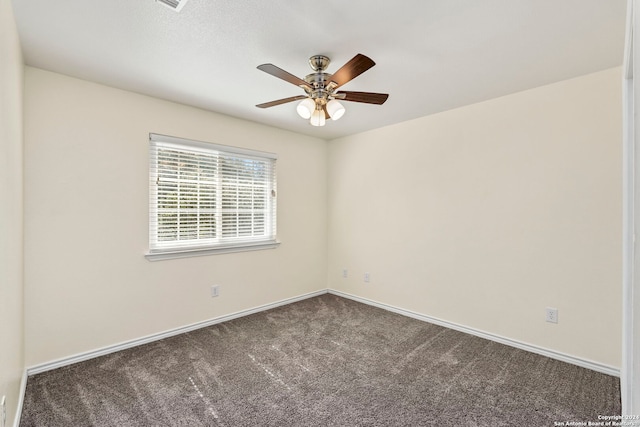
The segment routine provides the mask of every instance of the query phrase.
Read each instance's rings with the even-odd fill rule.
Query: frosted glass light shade
[[[344,114],[346,110],[345,109],[343,105],[336,100],[334,99],[330,101],[326,104],[327,112],[328,112],[332,120],[337,120],[341,118]]]
[[[310,98],[306,98],[299,103],[296,109],[298,114],[305,119],[309,119],[312,115],[315,109],[315,104],[314,100]]]
[[[316,109],[311,116],[310,120],[310,124],[314,126],[324,126],[325,124],[325,117],[324,112],[325,111]]]

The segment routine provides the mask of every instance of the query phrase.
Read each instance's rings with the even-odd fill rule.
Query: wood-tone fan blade
[[[336,87],[340,87],[369,69],[375,65],[375,62],[366,56],[361,54],[358,54],[337,71],[337,72],[333,74],[330,80]]]
[[[381,105],[386,101],[389,95],[381,93],[362,92],[346,91],[342,91],[334,94],[334,98],[346,101],[366,103]]]
[[[276,77],[286,81],[300,87],[312,89],[311,85],[305,81],[287,72],[272,64],[262,64],[257,67],[258,69]]]
[[[263,108],[267,108],[294,101],[299,100],[301,100],[307,98],[307,96],[301,95],[297,96],[295,96],[278,100],[273,101],[260,104],[256,105],[256,107]]]

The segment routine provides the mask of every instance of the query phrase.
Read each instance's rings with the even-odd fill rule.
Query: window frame
[[[277,154],[271,153],[158,134],[149,133],[149,208],[148,217],[149,223],[148,250],[145,254],[146,258],[151,261],[226,253],[242,252],[276,248],[281,243],[276,239],[277,226],[277,186],[276,169]],[[216,158],[246,159],[261,162],[268,162],[268,167],[270,179],[266,179],[265,196],[265,237],[251,235],[245,239],[240,237],[232,238],[221,237],[223,224],[217,223],[217,237],[208,239],[176,240],[174,244],[159,241],[158,218],[159,209],[158,204],[158,153],[163,148],[174,148],[189,153],[208,154]],[[218,198],[222,197],[223,177],[219,164],[216,168],[216,193]],[[221,215],[220,205],[216,203],[216,212]],[[202,180],[198,179],[198,185]],[[206,184],[211,185],[210,181]]]

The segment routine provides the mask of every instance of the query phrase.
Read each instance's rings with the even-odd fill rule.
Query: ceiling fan
[[[294,101],[302,100],[297,107],[298,114],[305,119],[309,119],[312,126],[324,126],[326,119],[338,120],[345,112],[345,108],[338,100],[382,105],[390,95],[381,93],[344,91],[336,92],[337,89],[374,66],[375,62],[363,54],[358,54],[333,74],[324,72],[330,63],[329,57],[322,55],[315,55],[309,58],[309,64],[314,72],[301,79],[283,70],[272,64],[259,64],[258,69],[302,88],[306,94],[286,98],[256,105],[260,108],[267,108]]]

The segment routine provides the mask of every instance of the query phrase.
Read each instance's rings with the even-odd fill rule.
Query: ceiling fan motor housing
[[[332,74],[321,72],[318,72],[307,75],[304,80],[311,85],[314,89],[306,89],[306,90],[310,97],[319,102],[325,103],[327,99],[331,94],[331,91],[327,89],[328,84],[332,76]]]
[[[312,70],[321,72],[325,70],[327,68],[331,61],[330,60],[327,56],[321,55],[315,55],[309,58],[309,64],[312,69]]]

